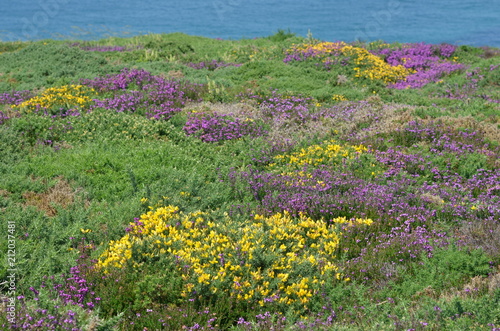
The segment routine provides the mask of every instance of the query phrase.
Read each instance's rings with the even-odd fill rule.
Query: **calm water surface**
[[[289,30],[305,37],[310,30],[315,38],[329,41],[378,40],[388,41],[466,44],[477,46],[486,45],[500,47],[500,0],[414,0],[368,0],[344,1],[312,0],[307,1],[289,0],[198,0],[172,1],[150,0],[146,1],[132,0],[0,0],[0,40],[35,40],[47,38],[61,38],[96,39],[108,36],[125,36],[151,33],[163,33],[178,32],[215,38],[234,39],[259,37],[271,35],[279,29]]]

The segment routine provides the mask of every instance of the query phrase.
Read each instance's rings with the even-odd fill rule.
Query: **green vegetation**
[[[85,41],[0,42],[0,258],[0,290],[5,309],[15,308],[15,315],[1,314],[1,327],[49,330],[295,330],[499,330],[500,322],[500,49],[446,45],[324,42],[280,31],[269,37],[247,40],[217,40],[178,33]]]

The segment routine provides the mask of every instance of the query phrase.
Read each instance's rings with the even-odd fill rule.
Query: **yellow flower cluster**
[[[372,80],[381,80],[385,83],[393,83],[399,80],[405,79],[407,75],[413,72],[401,65],[395,66],[391,66],[382,59],[363,48],[350,46],[346,46],[342,48],[342,54],[354,57],[354,62],[356,66],[354,69],[356,72],[356,77],[363,77]]]
[[[310,44],[309,43],[297,45],[292,46],[292,48],[288,50],[288,53],[296,52],[305,53],[311,53],[317,56],[325,55],[328,54],[332,55],[334,54],[338,54],[342,48],[346,46],[347,44],[343,42],[322,42],[318,43],[314,43]]]
[[[340,226],[371,224],[371,220],[348,220],[340,218],[328,222],[314,220],[302,214],[298,217],[292,217],[286,212],[267,217],[258,215],[242,224],[237,224],[228,217],[217,222],[212,222],[209,214],[198,212],[186,214],[179,212],[178,207],[168,206],[159,208],[141,216],[139,221],[132,223],[128,233],[119,240],[110,242],[109,247],[101,256],[97,264],[97,269],[107,273],[113,268],[140,268],[146,257],[153,261],[162,254],[168,254],[177,259],[177,268],[182,275],[183,285],[182,296],[186,298],[197,298],[202,295],[230,297],[238,301],[253,303],[263,306],[269,304],[295,304],[305,306],[327,280],[343,278],[335,264],[335,254],[339,244],[339,236],[336,229]],[[141,263],[134,261],[133,256],[136,251],[142,252]]]
[[[284,164],[290,166],[294,166],[299,169],[305,165],[317,166],[325,163],[326,165],[338,163],[341,159],[348,158],[352,158],[361,153],[367,151],[367,147],[362,145],[344,146],[336,144],[334,140],[324,141],[323,144],[309,146],[307,149],[301,149],[301,151],[290,154],[279,155],[275,156],[276,163],[269,164],[271,168],[279,164]]]
[[[95,95],[95,90],[81,85],[65,85],[65,86],[49,88],[44,91],[41,96],[34,97],[25,101],[18,106],[16,106],[29,112],[44,109],[62,108],[66,109],[77,108],[83,108],[89,105],[92,101],[91,96]]]
[[[334,94],[333,96],[332,94],[332,100],[335,101],[348,101],[348,100],[345,96],[341,95]]]
[[[323,62],[331,61],[331,56],[337,56],[341,55],[353,58],[355,67],[355,77],[360,77],[372,80],[380,80],[386,83],[393,83],[403,79],[414,71],[407,69],[403,65],[392,66],[387,63],[381,58],[371,53],[367,49],[348,45],[343,42],[323,42],[315,44],[309,44],[295,45],[287,51],[289,53],[298,52],[310,57],[321,58]]]

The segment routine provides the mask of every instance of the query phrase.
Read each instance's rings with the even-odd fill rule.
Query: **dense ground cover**
[[[2,328],[50,330],[297,330],[456,330],[460,329],[499,330],[500,321],[500,50],[449,45],[324,42],[280,31],[272,36],[250,40],[219,40],[176,34],[93,41],[47,41],[0,44],[0,207],[2,224],[0,281],[4,309],[16,312],[0,316]]]

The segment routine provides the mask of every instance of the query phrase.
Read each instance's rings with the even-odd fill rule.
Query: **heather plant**
[[[245,136],[257,137],[263,135],[265,132],[262,127],[251,119],[247,119],[241,120],[237,118],[232,118],[228,115],[198,113],[188,118],[183,129],[186,135],[192,135],[205,142],[218,142],[228,140],[238,139]]]
[[[18,105],[31,98],[34,97],[33,92],[28,90],[24,90],[22,91],[16,91],[8,92],[0,94],[0,104],[5,105]]]
[[[1,111],[0,109],[0,125],[4,123],[11,117],[15,117],[20,115],[12,108],[22,103],[28,99],[30,99],[34,96],[33,92],[28,90],[22,91],[14,91],[0,94],[0,105],[5,105]]]
[[[500,103],[500,101],[496,95],[493,96],[488,94],[478,93],[479,85],[486,86],[494,81],[498,75],[498,66],[490,65],[489,68],[484,68],[476,67],[466,72],[466,81],[460,84],[456,83],[453,85],[448,85],[447,89],[439,96],[451,99],[460,100],[468,100],[476,98],[494,103]]]
[[[181,110],[181,108],[186,102],[196,100],[198,92],[196,85],[187,83],[181,83],[174,80],[167,80],[143,70],[135,70],[123,69],[120,74],[92,79],[83,80],[82,84],[93,88],[100,92],[109,92],[116,91],[111,97],[95,100],[95,106],[120,112],[137,112],[153,119],[168,119]]]
[[[113,327],[117,322],[119,318],[113,318],[107,321],[101,320],[95,310],[101,299],[93,290],[94,284],[88,281],[88,273],[93,267],[93,262],[87,254],[93,249],[93,245],[88,243],[84,237],[76,246],[81,251],[76,266],[70,268],[69,273],[58,276],[44,276],[39,287],[29,286],[29,293],[17,297],[20,311],[15,323],[5,323],[1,326],[11,329],[78,330],[93,329],[97,327]]]
[[[309,97],[305,97],[292,95],[283,95],[275,90],[270,93],[260,94],[242,94],[238,97],[248,101],[255,102],[260,109],[263,116],[268,118],[272,121],[276,122],[280,122],[288,120],[299,121],[297,122],[302,123],[314,116],[312,112],[313,99]]]
[[[392,88],[400,89],[411,88],[420,88],[431,82],[437,82],[442,76],[465,68],[465,66],[456,62],[456,57],[451,61],[441,59],[443,58],[447,59],[454,53],[455,47],[451,45],[441,45],[437,48],[429,44],[419,43],[421,44],[411,44],[403,45],[400,49],[394,50],[386,49],[379,52],[387,57],[385,59],[391,66],[402,66],[414,72],[403,80],[391,85]]]

